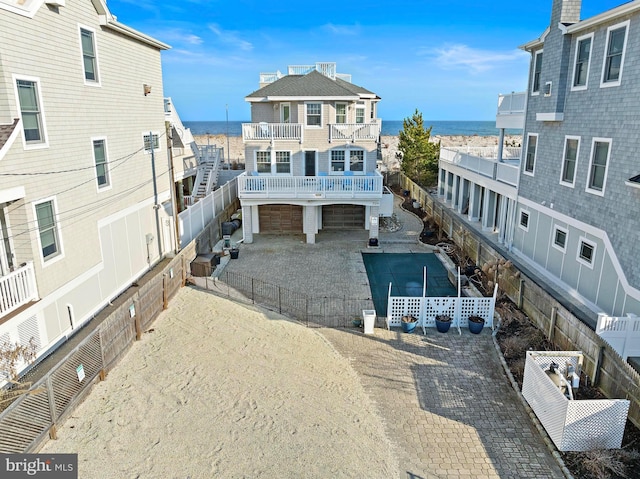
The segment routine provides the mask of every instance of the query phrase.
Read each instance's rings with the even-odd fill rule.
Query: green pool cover
[[[423,282],[423,267],[427,267],[427,296],[457,296],[457,291],[448,280],[447,272],[434,253],[362,253],[364,263],[369,281],[372,297],[377,314],[384,317],[387,313],[387,299],[389,283],[392,282],[392,296],[422,296]]]

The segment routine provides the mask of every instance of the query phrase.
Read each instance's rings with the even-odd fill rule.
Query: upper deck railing
[[[30,302],[38,300],[38,293],[35,278],[35,274],[32,262],[28,262],[23,266],[4,276],[0,277],[0,316],[3,316]]]
[[[329,142],[336,140],[350,140],[354,142],[360,140],[376,140],[380,137],[381,129],[381,122],[379,121],[369,123],[359,123],[349,124],[345,123],[329,125]]]
[[[508,147],[503,149],[503,161],[499,162],[497,157],[498,153],[498,147],[443,147],[440,151],[440,161],[449,163],[494,180],[514,186],[517,186],[519,171],[519,160],[522,148]]]

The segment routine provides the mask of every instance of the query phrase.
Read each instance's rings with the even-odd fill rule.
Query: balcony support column
[[[471,221],[478,221],[480,217],[481,207],[481,201],[482,187],[474,183],[470,187],[470,199],[468,219]]]
[[[505,131],[502,127],[499,131],[498,149],[497,152],[497,162],[499,163],[503,162],[503,155],[504,141]]]
[[[369,238],[378,238],[379,234],[379,213],[380,207],[376,205],[372,205],[365,208],[366,220],[366,226],[369,231]]]
[[[248,244],[253,243],[253,217],[252,213],[253,207],[251,206],[242,206],[242,223],[244,243]]]
[[[309,206],[303,206],[303,231],[306,236],[306,244],[315,244],[315,236],[318,232],[318,211],[321,206],[307,205]]]
[[[484,192],[483,206],[482,217],[482,230],[493,230],[495,223],[496,193],[485,187]]]

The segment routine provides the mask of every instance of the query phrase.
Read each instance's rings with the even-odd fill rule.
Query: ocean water
[[[432,126],[432,135],[448,135],[446,136],[458,135],[497,136],[500,132],[495,126],[495,121],[425,121],[425,126]],[[183,123],[186,127],[191,129],[192,134],[196,135],[217,134],[229,134],[229,136],[242,136],[242,123],[249,123],[250,121],[246,121],[184,121]],[[396,136],[403,127],[403,120],[386,120],[382,119],[382,135],[387,136]],[[521,134],[522,130],[506,130],[506,134]]]

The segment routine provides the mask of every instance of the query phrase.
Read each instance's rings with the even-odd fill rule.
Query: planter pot
[[[417,201],[414,201],[412,205],[414,209],[419,209],[421,208],[421,204]]]
[[[437,331],[441,333],[446,333],[450,328],[452,321],[441,321],[437,319],[435,321]]]
[[[480,323],[480,321],[472,321],[470,318],[468,321],[468,327],[470,332],[474,334],[480,334],[482,331],[484,327],[485,322],[483,319]]]
[[[233,259],[238,259],[239,255],[239,250],[230,249],[230,258]]]
[[[402,328],[403,332],[408,333],[412,333],[414,329],[415,329],[417,325],[417,321],[415,322],[402,322]]]
[[[361,327],[362,325],[362,320],[360,319],[356,319],[352,320],[352,325],[356,327]]]

